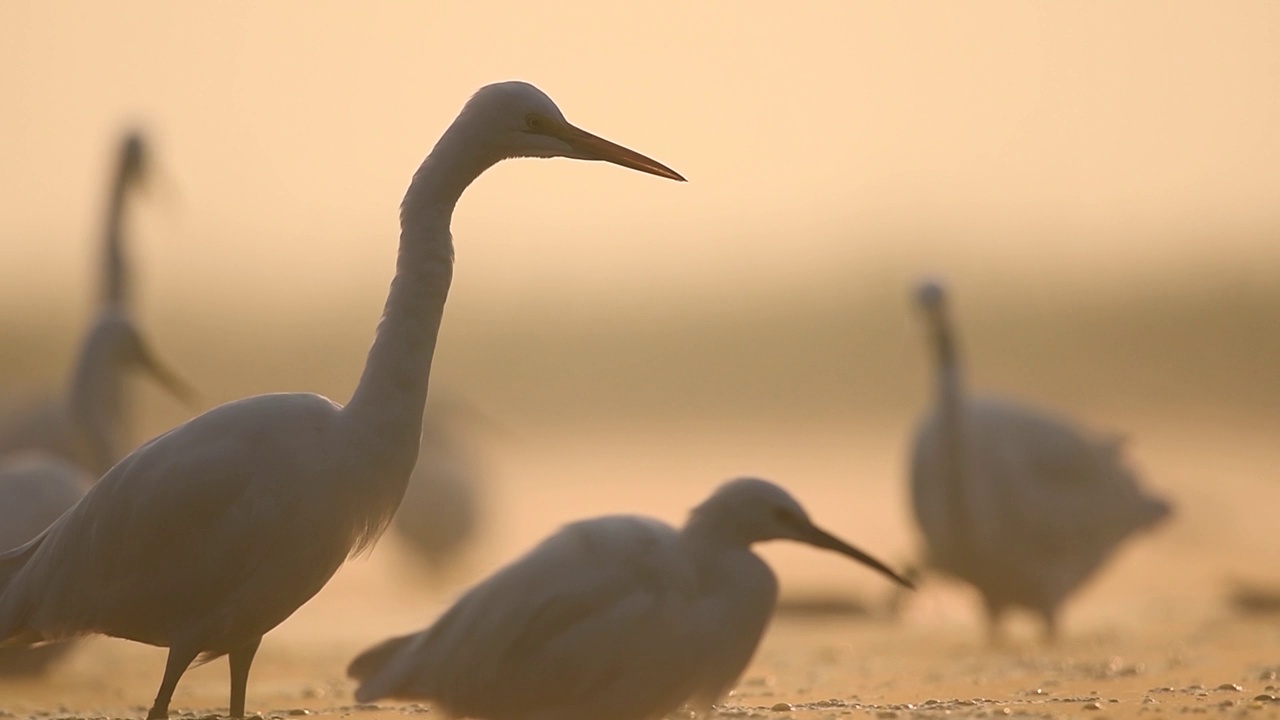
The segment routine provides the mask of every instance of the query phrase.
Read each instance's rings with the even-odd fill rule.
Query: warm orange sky
[[[470,93],[485,82],[516,77],[532,81],[554,97],[571,121],[668,163],[691,179],[686,187],[616,168],[567,161],[510,163],[485,176],[464,200],[454,223],[460,264],[470,294],[505,285],[524,293],[549,284],[593,296],[720,282],[728,287],[778,274],[791,280],[892,252],[918,252],[922,268],[1006,257],[1047,267],[1133,265],[1167,252],[1182,258],[1279,254],[1280,214],[1280,4],[1271,2],[999,3],[836,2],[799,4],[650,2],[633,7],[601,2],[473,3],[401,2],[11,2],[0,3],[0,145],[3,228],[0,232],[0,282],[12,292],[63,292],[86,279],[117,129],[134,121],[154,132],[157,155],[179,189],[180,202],[139,214],[136,243],[147,296],[161,301],[208,297],[222,285],[242,296],[303,302],[385,284],[396,245],[396,206],[411,173]]]

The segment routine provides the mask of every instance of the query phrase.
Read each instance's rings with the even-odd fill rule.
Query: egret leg
[[[988,640],[990,645],[998,647],[1004,645],[1004,639],[1001,622],[1005,611],[1005,606],[988,598],[984,598],[985,607],[987,619]]]
[[[176,645],[170,647],[162,682],[154,703],[147,716],[147,720],[165,720],[168,716],[169,705],[179,680],[198,654],[198,650]]]
[[[1050,645],[1056,644],[1059,638],[1059,629],[1057,612],[1053,609],[1047,609],[1042,612],[1045,626],[1045,634],[1044,638],[1045,644]]]
[[[261,635],[249,643],[229,653],[230,679],[230,716],[234,718],[243,718],[246,698],[247,680],[252,662],[261,642]]]

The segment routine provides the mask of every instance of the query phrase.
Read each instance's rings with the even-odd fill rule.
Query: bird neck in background
[[[932,347],[937,368],[944,370],[952,368],[958,368],[960,364],[959,350],[949,318],[946,312],[942,310],[935,310],[936,314],[930,322]]]
[[[947,511],[955,538],[961,545],[968,546],[976,540],[972,511],[973,491],[971,479],[962,370],[957,344],[948,322],[944,316],[938,323],[935,334],[937,408],[942,461],[945,483],[944,487]]]
[[[123,370],[113,364],[105,339],[95,332],[91,332],[74,369],[67,401],[67,410],[81,441],[91,450],[95,467],[89,469],[96,473],[104,472],[122,455],[115,433],[124,420],[119,417],[123,390]]]
[[[931,338],[934,356],[936,388],[938,406],[947,416],[957,410],[963,402],[963,387],[962,366],[958,344],[946,313],[940,312],[933,320]]]
[[[127,270],[124,257],[123,240],[126,200],[131,184],[131,175],[127,163],[122,163],[113,182],[108,199],[104,228],[102,295],[103,305],[122,305],[128,301]]]

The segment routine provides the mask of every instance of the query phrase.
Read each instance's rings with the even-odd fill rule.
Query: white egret
[[[124,249],[129,201],[146,185],[152,166],[144,135],[132,130],[123,136],[108,195],[102,239],[101,303],[85,338],[75,370],[69,395],[61,399],[48,399],[31,403],[18,413],[0,421],[0,455],[27,449],[48,451],[77,463],[97,477],[136,443],[131,431],[127,377],[134,368],[151,371],[166,385],[173,376],[157,364],[129,352],[128,345],[138,340],[137,330],[127,321],[132,298],[131,277]]]
[[[230,715],[243,717],[248,673],[261,638],[320,590],[345,559],[373,545],[396,509],[417,456],[430,368],[453,271],[452,213],[465,188],[485,170],[505,158],[528,156],[603,160],[672,179],[684,178],[657,162],[571,126],[548,96],[525,82],[505,82],[484,87],[471,98],[414,175],[400,208],[401,233],[397,268],[363,373],[346,407],[313,393],[283,393],[252,397],[221,405],[146,443],[115,465],[74,508],[32,542],[0,556],[0,642],[29,642],[87,633],[100,633],[169,648],[163,679],[147,718],[165,718],[178,680],[198,655],[205,659],[230,655]]]
[[[439,580],[475,536],[481,513],[481,487],[484,471],[482,459],[458,427],[450,409],[441,409],[438,404],[435,408],[429,406],[423,418],[423,430],[418,459],[399,507],[393,519],[392,527],[415,557],[424,563],[434,579]]]
[[[35,450],[0,458],[0,551],[18,547],[34,538],[79,500],[93,483],[94,477],[75,464],[55,456]],[[0,648],[0,675],[32,675],[41,673],[71,647],[72,643],[62,642],[35,648]]]
[[[1002,399],[967,396],[963,385],[958,345],[951,325],[943,286],[927,281],[917,288],[917,300],[926,322],[936,364],[937,406],[923,419],[916,434],[910,484],[914,513],[925,540],[927,566],[967,581],[982,594],[992,639],[998,639],[1001,615],[1010,607],[1028,608],[1043,618],[1050,641],[1057,636],[1060,605],[1101,566],[1124,539],[1163,520],[1172,511],[1167,501],[1148,495],[1124,460],[1120,441],[1096,436],[1055,415]]]
[[[355,658],[347,672],[361,682],[355,696],[362,702],[388,697],[429,700],[448,716],[493,720],[655,720],[684,705],[703,712],[732,689],[753,655],[776,604],[777,582],[772,570],[750,549],[754,543],[786,538],[844,554],[904,584],[908,583],[882,563],[815,526],[798,503],[783,489],[766,481],[748,478],[728,482],[697,507],[680,530],[653,519],[636,516],[608,516],[570,524],[472,589],[427,630],[383,642]]]
[[[122,380],[128,373],[136,371],[148,374],[179,399],[193,403],[195,395],[190,387],[160,360],[127,314],[117,308],[106,308],[98,314],[85,339],[73,370],[65,400],[42,402],[0,427],[0,456],[27,450],[40,450],[74,462],[95,477],[104,473],[129,450],[131,442],[119,414],[125,389]]]

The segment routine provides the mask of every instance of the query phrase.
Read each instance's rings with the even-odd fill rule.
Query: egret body
[[[661,164],[571,126],[548,96],[525,82],[488,85],[473,96],[414,175],[401,206],[401,232],[397,268],[363,373],[345,407],[315,393],[285,393],[255,396],[221,405],[146,443],[115,465],[76,506],[32,542],[0,556],[0,641],[29,642],[96,632],[168,648],[168,661],[148,719],[165,718],[178,680],[197,657],[230,656],[230,715],[243,717],[248,672],[262,637],[320,590],[346,558],[372,545],[398,506],[417,456],[428,378],[453,269],[452,212],[464,189],[487,168],[508,157],[531,156],[604,160],[669,178],[683,179]]]
[[[392,528],[417,560],[421,560],[435,580],[439,580],[475,537],[481,513],[481,487],[484,471],[482,460],[458,428],[448,412],[428,407],[423,420],[423,431],[418,458],[401,503],[393,519]]]
[[[64,401],[42,403],[0,429],[0,456],[27,450],[43,451],[74,463],[97,478],[128,452],[131,443],[121,413],[126,389],[123,382],[128,373],[139,372],[149,375],[180,400],[193,401],[194,394],[190,387],[161,361],[129,316],[118,308],[106,308],[99,313],[86,336],[73,369]]]
[[[925,319],[936,365],[936,406],[919,424],[911,464],[911,498],[916,519],[925,539],[926,565],[971,583],[982,596],[993,640],[998,637],[1000,617],[1011,607],[1029,608],[1043,618],[1048,639],[1056,637],[1060,607],[1126,538],[1161,521],[1172,512],[1169,503],[1144,492],[1135,473],[1125,463],[1120,442],[1089,433],[1061,417],[1003,399],[968,396],[964,391],[958,345],[950,320],[944,288],[931,281],[919,286],[916,299]]]
[[[0,458],[0,551],[18,547],[34,538],[81,498],[93,483],[94,477],[78,466],[54,455],[33,451],[28,451]],[[52,643],[39,648],[0,648],[0,675],[36,675],[42,673],[71,647],[72,643]]]
[[[771,570],[750,548],[755,542],[790,539],[842,553],[906,585],[906,581],[878,561],[815,526],[798,503],[780,487],[756,478],[728,482],[696,508],[680,530],[656,520],[634,516],[608,516],[570,524],[472,589],[427,630],[383,642],[357,657],[347,671],[361,683],[355,695],[361,702],[387,697],[429,700],[448,716],[493,720],[655,720],[685,704],[703,712],[732,689],[753,655],[776,604],[777,582]]]

